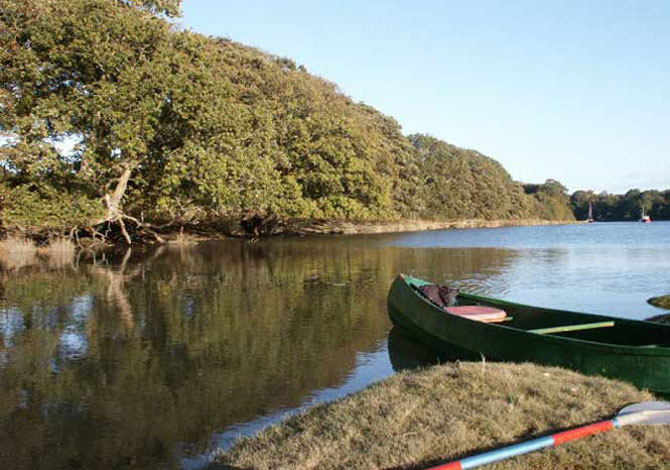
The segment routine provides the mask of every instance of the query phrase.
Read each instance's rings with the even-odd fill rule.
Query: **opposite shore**
[[[260,219],[247,225],[236,220],[224,220],[214,223],[165,228],[157,231],[157,237],[132,236],[132,245],[139,245],[161,243],[181,243],[223,239],[228,238],[244,238],[254,241],[263,238],[288,236],[378,234],[438,230],[483,228],[492,228],[581,224],[586,222],[570,220],[561,221],[537,219],[501,219],[497,220],[469,219],[439,221],[415,219],[380,220],[330,220],[320,219],[308,220],[270,221]],[[42,240],[37,244],[43,252],[69,250],[78,248],[107,247],[121,248],[128,245],[123,237],[109,237],[102,243],[96,243],[96,239],[66,236]],[[0,241],[0,253],[32,251],[31,242],[19,233],[8,233],[5,240]]]
[[[300,234],[373,234],[453,229],[490,228],[554,225],[579,224],[584,222],[569,220],[517,219],[500,219],[496,220],[474,219],[467,219],[440,221],[402,219],[400,220],[378,221],[349,221],[345,220],[321,221],[314,221],[302,226],[296,223],[293,233]]]
[[[484,228],[520,227],[577,224],[582,224],[587,222],[573,220],[509,219],[488,220],[482,219],[466,219],[442,221],[415,219],[379,220],[336,220],[315,219],[311,220],[292,220],[269,226],[261,222],[255,227],[245,227],[241,224],[232,222],[204,227],[193,227],[170,231],[161,234],[167,243],[174,243],[213,240],[231,237],[236,238],[246,238],[254,241],[266,237],[279,237],[331,235],[356,235],[381,234],[438,230]]]

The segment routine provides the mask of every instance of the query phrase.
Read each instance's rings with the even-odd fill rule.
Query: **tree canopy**
[[[226,39],[210,37],[179,29],[170,19],[179,14],[179,0],[0,0],[0,191],[3,229],[28,233],[90,230],[114,224],[130,242],[127,226],[150,233],[156,224],[184,224],[239,217],[247,213],[271,213],[283,218],[507,218],[545,216],[570,218],[565,213],[538,209],[546,201],[532,201],[497,162],[474,151],[461,149],[427,136],[404,136],[397,121],[342,94],[334,84],[312,75],[289,59],[274,56]]]
[[[571,206],[567,188],[557,181],[553,179],[548,179],[542,184],[525,184],[524,189],[526,193],[533,196],[535,207],[535,212],[540,218],[548,220],[574,220],[574,214]]]
[[[450,219],[467,218],[498,219],[521,218],[530,218],[536,214],[532,199],[525,196],[522,185],[513,181],[511,177],[498,162],[475,151],[462,149],[426,135],[413,135],[408,138],[413,144],[416,151],[415,156],[421,179],[420,186],[423,200],[421,217]]]

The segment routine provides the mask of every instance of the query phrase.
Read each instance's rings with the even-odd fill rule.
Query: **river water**
[[[236,240],[168,246],[110,256],[74,259],[5,257],[0,274],[0,469],[142,469],[205,468],[212,451],[318,402],[332,400],[361,389],[418,360],[431,361],[430,351],[417,349],[392,330],[386,311],[386,293],[396,273],[404,272],[478,293],[527,303],[641,319],[665,313],[645,303],[648,297],[670,293],[670,223],[653,222],[437,231],[406,234],[275,239],[249,244]]]

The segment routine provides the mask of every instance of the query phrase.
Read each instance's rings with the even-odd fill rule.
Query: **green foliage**
[[[44,198],[46,210],[50,210],[49,201],[54,193],[63,194],[63,202],[100,199],[114,187],[117,179],[124,171],[137,169],[154,153],[161,150],[162,135],[161,118],[166,102],[167,84],[161,77],[170,75],[170,63],[177,53],[171,49],[172,29],[169,23],[153,15],[155,8],[173,10],[177,2],[139,2],[137,6],[106,0],[45,1],[41,0],[0,0],[3,30],[0,52],[0,83],[3,101],[0,107],[0,131],[10,136],[0,155],[8,187],[25,187],[19,196],[30,199],[25,191],[33,192],[32,198]],[[54,143],[69,138],[81,141],[72,154],[63,154]],[[44,217],[40,225],[54,229],[52,221],[59,219],[60,211],[55,210]]]
[[[419,214],[423,217],[448,219],[465,218],[500,219],[517,218],[528,218],[534,216],[532,201],[524,195],[522,186],[515,182],[498,162],[475,151],[462,149],[425,135],[413,135],[409,137],[416,150],[416,156],[422,187],[423,211]]]
[[[670,190],[661,191],[655,190],[641,191],[637,189],[631,189],[623,195],[616,195],[605,192],[596,195],[591,191],[576,191],[571,197],[571,206],[577,218],[581,220],[587,217],[589,199],[593,205],[594,219],[600,221],[634,221],[640,219],[643,207],[646,214],[650,215],[653,220],[670,220]]]
[[[0,136],[0,165],[10,207],[40,203],[43,210],[21,215],[18,208],[3,216],[4,224],[60,230],[67,224],[81,228],[123,213],[159,222],[195,222],[234,217],[247,212],[271,212],[283,217],[364,219],[406,217],[447,218],[508,218],[536,216],[534,204],[498,163],[473,151],[461,149],[425,136],[404,137],[397,122],[366,105],[353,102],[333,84],[312,75],[289,59],[273,56],[228,40],[213,38],[177,29],[168,19],[179,14],[179,0],[0,0]],[[63,151],[63,142],[78,142],[72,152]]]
[[[4,202],[2,209],[2,226],[7,230],[31,234],[40,232],[45,226],[52,230],[64,233],[75,227],[86,225],[87,221],[94,217],[99,217],[104,211],[100,200],[91,200],[80,194],[58,191],[48,186],[44,186],[38,190],[25,185],[8,188],[0,185],[0,197]]]
[[[567,188],[557,181],[552,179],[547,179],[544,184],[525,184],[524,187],[525,192],[534,198],[535,208],[535,212],[539,218],[547,220],[574,220],[575,218],[570,202],[570,198],[567,192]]]
[[[269,210],[284,216],[313,217],[376,217],[393,215],[392,190],[396,156],[408,147],[396,124],[366,107],[355,105],[331,84],[310,75],[286,61],[226,40],[205,39],[197,35],[185,34],[182,39],[200,44],[199,59],[188,64],[198,81],[189,80],[189,88],[173,95],[173,109],[177,111],[182,131],[182,143],[169,158],[156,160],[157,165],[147,166],[143,175],[149,183],[149,207],[155,202],[164,214],[178,207],[199,207],[223,215],[250,210]],[[395,142],[385,138],[394,131]]]
[[[128,6],[142,9],[142,8],[155,14],[163,14],[170,17],[179,16],[181,12],[180,10],[181,0],[117,0],[120,4]]]
[[[589,213],[589,202],[592,206],[595,201],[596,196],[594,195],[593,191],[585,191],[579,190],[572,194],[570,198],[570,203],[574,214],[577,220],[584,220],[588,219]]]

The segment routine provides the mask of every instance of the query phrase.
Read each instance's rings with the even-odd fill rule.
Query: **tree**
[[[130,241],[135,234],[160,238],[154,229],[157,225],[170,227],[240,219],[244,217],[365,219],[409,217],[444,218],[508,218],[537,216],[542,205],[526,195],[498,162],[474,151],[462,149],[426,136],[405,137],[395,120],[362,103],[355,103],[333,84],[312,75],[289,59],[274,56],[226,39],[214,38],[179,29],[172,21],[180,6],[179,0],[0,0],[0,192],[3,229],[44,236],[85,232],[98,237],[103,228]],[[548,182],[542,187],[550,199],[566,192],[559,182]]]
[[[596,220],[605,221],[635,221],[639,219],[643,206],[646,213],[651,215],[653,220],[670,220],[670,191],[666,190],[662,192],[657,190],[640,191],[639,189],[632,189],[621,195],[616,195],[603,192],[595,196],[591,196],[594,204],[594,211]],[[571,198],[572,203],[575,213],[578,217],[583,212],[586,194],[594,195],[592,191],[580,191],[575,192]]]
[[[124,221],[123,199],[133,175],[152,156],[170,150],[161,144],[170,138],[164,135],[163,120],[172,104],[166,79],[182,49],[172,38],[170,24],[154,15],[158,13],[169,15],[178,13],[179,2],[175,0],[140,1],[76,0],[64,1],[19,0],[1,0],[2,26],[0,61],[0,82],[2,86],[2,105],[0,109],[0,129],[9,136],[9,144],[2,147],[2,163],[9,173],[10,187],[15,198],[21,188],[48,199],[51,192],[74,192],[81,205],[89,208],[97,200],[104,201],[104,206],[89,224],[96,225],[106,222],[117,222],[129,243]],[[72,154],[63,153],[56,144],[73,138],[80,143]],[[91,209],[80,214],[87,219],[93,216]]]
[[[531,201],[523,194],[522,186],[515,183],[499,163],[475,151],[461,149],[429,136],[417,134],[409,137],[416,150],[416,163],[421,181],[423,206],[422,217],[447,219],[468,218],[499,219],[532,217],[533,213]]]
[[[574,192],[570,198],[570,203],[575,216],[577,220],[586,220],[589,216],[589,207],[593,207],[593,205],[596,201],[597,197],[593,191],[589,190],[587,191],[579,190]],[[598,216],[594,213],[594,218]]]
[[[551,179],[547,179],[544,184],[527,184],[523,186],[526,193],[533,196],[536,204],[536,212],[540,218],[548,220],[574,220],[575,215],[571,206],[570,198],[567,193],[567,188],[558,181]]]

